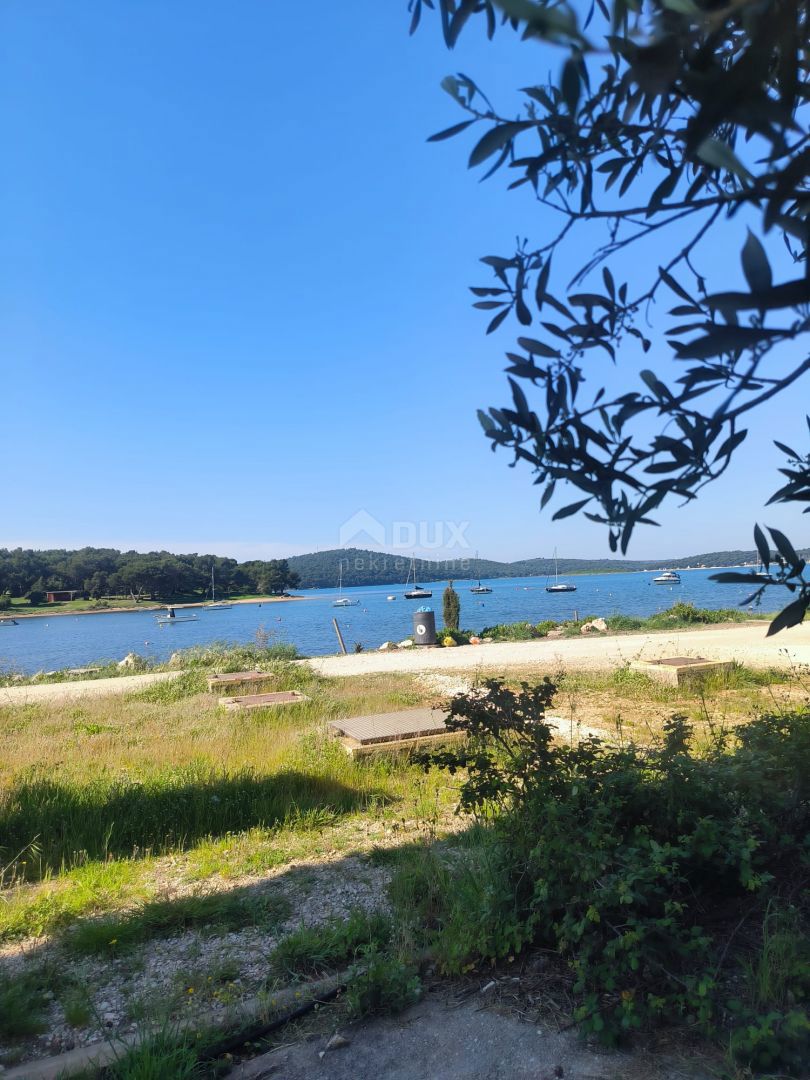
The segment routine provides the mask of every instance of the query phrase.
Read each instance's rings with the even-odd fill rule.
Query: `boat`
[[[652,583],[662,585],[672,585],[681,584],[681,579],[679,574],[671,570],[667,570],[652,579]]]
[[[552,585],[546,584],[545,591],[549,593],[566,593],[576,591],[577,586],[559,581],[558,568],[557,552],[555,547],[553,556],[555,564],[555,583]]]
[[[396,596],[392,594],[393,595],[389,595],[385,598],[389,601],[393,601],[396,600]]]
[[[339,567],[338,591],[339,595],[338,598],[334,600],[332,606],[344,608],[354,606],[359,606],[360,602],[359,599],[352,599],[342,595],[342,561],[341,559]]]
[[[155,616],[156,623],[159,625],[173,625],[177,623],[194,621],[198,621],[198,616],[194,614],[176,616],[174,607],[168,607],[166,615]]]
[[[211,601],[204,604],[203,606],[205,610],[228,610],[234,607],[232,603],[224,601],[216,601],[215,592],[214,567],[212,564],[211,571]]]
[[[412,556],[411,564],[405,584],[406,588],[404,595],[405,599],[426,599],[432,597],[432,591],[424,588],[416,582],[415,557]],[[413,587],[409,590],[407,590],[408,581],[413,577]]]
[[[12,617],[8,616],[9,617],[0,617],[0,626],[14,626],[19,625],[17,620]]]
[[[492,588],[481,584],[480,575],[480,562],[478,553],[476,550],[476,564],[478,564],[478,575],[477,584],[470,588],[470,593],[478,595],[492,593]]]

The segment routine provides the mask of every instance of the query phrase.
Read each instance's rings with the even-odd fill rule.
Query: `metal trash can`
[[[413,615],[413,640],[416,646],[434,646],[436,642],[435,614],[430,607],[420,607]]]

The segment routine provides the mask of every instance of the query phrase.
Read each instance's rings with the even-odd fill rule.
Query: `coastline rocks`
[[[408,638],[403,640],[398,643],[398,648],[408,648],[413,647],[414,643],[412,639]]]
[[[556,629],[550,629],[546,635],[546,638],[551,639],[556,639],[564,637],[564,631],[561,627]]]
[[[122,660],[117,663],[117,667],[121,669],[134,668],[139,665],[140,659],[135,653],[128,653]]]
[[[470,637],[469,642],[472,645],[478,645],[482,643],[482,639],[474,635]]]
[[[388,651],[397,647],[390,641],[386,641],[380,645],[378,651]]]
[[[593,632],[606,633],[608,629],[607,625],[604,619],[598,618],[583,624],[580,630],[580,634],[588,634]]]

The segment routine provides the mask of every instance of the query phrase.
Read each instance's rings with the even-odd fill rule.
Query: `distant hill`
[[[300,588],[323,588],[337,585],[339,564],[343,563],[343,586],[393,585],[404,584],[410,567],[410,556],[352,548],[322,551],[288,557],[289,568],[300,577]],[[507,563],[484,559],[477,561],[472,557],[433,561],[416,558],[416,581],[463,580],[480,577],[485,578],[534,576],[545,577],[554,571],[554,560],[547,558],[536,558]],[[558,559],[559,571],[564,574],[619,572],[672,568],[733,566],[757,562],[758,556],[753,549],[697,554],[686,558],[654,560],[588,559]],[[799,553],[810,560],[810,549],[804,549]]]

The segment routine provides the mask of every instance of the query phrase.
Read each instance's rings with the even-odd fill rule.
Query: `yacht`
[[[470,593],[478,595],[492,593],[492,588],[481,584],[480,575],[480,563],[478,555],[476,551],[476,564],[478,564],[478,577],[476,585],[471,586]]]
[[[214,567],[212,564],[211,571],[211,601],[203,605],[205,610],[228,610],[233,608],[234,604],[224,601],[217,601],[215,595]]]
[[[662,585],[676,585],[681,584],[681,579],[679,573],[669,570],[667,570],[654,577],[652,583]]]

